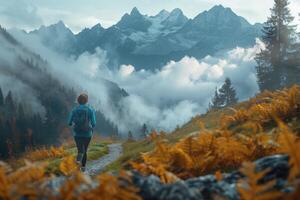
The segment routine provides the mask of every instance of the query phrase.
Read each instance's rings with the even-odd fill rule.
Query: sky
[[[108,27],[116,23],[125,13],[129,13],[133,7],[137,7],[142,14],[153,15],[157,14],[160,10],[165,9],[169,11],[175,8],[179,8],[183,10],[184,14],[190,18],[194,17],[205,10],[209,9],[215,5],[221,4],[225,7],[229,7],[237,14],[246,18],[250,23],[261,22],[265,21],[270,13],[269,9],[273,6],[273,0],[186,0],[102,0],[0,0],[0,24],[6,28],[16,28],[23,29],[27,31],[35,29],[43,25],[49,25],[57,22],[61,20],[75,33],[86,27],[90,27],[98,23],[104,27]],[[293,15],[297,17],[296,23],[299,23],[298,14],[300,11],[300,0],[290,0],[290,8]]]

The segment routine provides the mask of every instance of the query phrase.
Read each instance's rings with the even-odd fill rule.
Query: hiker
[[[95,111],[89,106],[87,105],[88,99],[88,95],[86,94],[80,94],[77,99],[77,101],[79,105],[74,108],[70,114],[68,123],[70,127],[74,125],[73,130],[73,134],[76,144],[78,152],[76,160],[77,164],[81,166],[80,169],[83,173],[86,169],[87,153],[89,144],[91,140],[93,132],[93,128],[95,127],[96,123]]]

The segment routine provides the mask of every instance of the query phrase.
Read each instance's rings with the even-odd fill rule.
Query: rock
[[[284,180],[288,177],[289,171],[289,165],[288,161],[289,159],[287,155],[273,155],[275,156],[270,156],[262,158],[256,161],[255,162],[256,166],[256,170],[259,172],[266,170],[270,170],[266,175],[261,181],[261,183],[264,183],[274,179],[284,179]]]
[[[245,177],[238,171],[234,171],[230,173],[222,173],[222,180],[218,181],[214,175],[209,175],[183,180],[170,184],[163,184],[160,180],[158,176],[153,175],[147,176],[143,176],[135,171],[129,172],[132,176],[132,184],[139,189],[138,194],[145,200],[203,200],[201,199],[212,200],[219,196],[222,199],[239,200],[240,198],[237,188],[237,181]],[[257,173],[269,169],[268,173],[258,182],[263,184],[271,180],[276,180],[276,184],[273,189],[287,193],[293,191],[293,188],[287,186],[286,181],[289,170],[288,156],[284,155],[275,155],[262,158],[256,161],[255,161]],[[55,194],[58,193],[58,188],[67,180],[63,176],[52,180],[47,183],[47,187]],[[88,191],[93,188],[97,187],[98,183],[97,181],[88,180],[89,184],[80,186],[77,191]],[[127,179],[120,178],[119,182],[122,187],[126,187],[129,183]]]
[[[50,191],[51,191],[54,196],[59,194],[59,188],[65,183],[66,179],[65,177],[57,177],[46,181],[42,186],[42,188],[44,188]]]
[[[238,170],[231,173],[224,173],[222,181],[217,181],[214,175],[208,175],[189,179],[184,181],[180,181],[172,184],[162,184],[157,176],[153,175],[147,177],[139,175],[137,172],[133,173],[133,184],[140,189],[139,195],[146,200],[163,200],[161,199],[184,200],[204,199],[206,200],[215,199],[216,196],[226,199],[235,200],[239,200],[240,198],[236,185],[239,179],[245,178]],[[274,189],[284,192],[291,192],[293,189],[286,186],[286,180],[288,176],[289,167],[288,156],[284,155],[275,155],[271,156],[265,157],[256,161],[256,170],[259,172],[269,169],[271,170],[258,183],[265,183],[271,180],[277,180]]]
[[[147,177],[142,176],[136,172],[134,172],[132,178],[133,184],[136,186],[140,189],[139,193],[143,198],[145,200],[157,199],[157,193],[159,190],[163,185],[158,177],[154,175],[151,175]]]
[[[184,181],[180,181],[173,184],[165,185],[163,185],[156,193],[156,199],[163,200],[184,200],[182,199],[189,200],[199,200],[203,199],[201,193],[198,188],[190,187]]]
[[[286,186],[286,179],[288,178],[289,172],[289,162],[288,164],[289,159],[287,155],[273,155],[275,156],[270,156],[262,158],[256,161],[256,169],[258,172],[266,170],[269,170],[265,176],[260,180],[259,179],[259,183],[263,184],[272,180],[276,180],[276,183],[273,189],[280,190],[283,192],[288,192],[292,190],[285,188]]]

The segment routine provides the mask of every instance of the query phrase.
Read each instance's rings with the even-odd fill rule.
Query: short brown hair
[[[77,99],[77,102],[82,105],[82,104],[86,104],[88,101],[88,95],[84,93],[83,93],[79,95]]]

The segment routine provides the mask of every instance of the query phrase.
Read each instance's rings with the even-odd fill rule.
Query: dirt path
[[[122,153],[122,144],[120,143],[114,143],[116,144],[112,144],[108,145],[109,149],[109,153],[98,160],[88,162],[87,165],[87,170],[85,174],[92,176],[96,175],[102,172],[106,166],[120,157]],[[58,194],[59,192],[59,188],[63,185],[66,180],[66,176],[59,176],[47,181],[44,183],[44,187],[46,187],[52,191]]]
[[[108,145],[109,149],[109,153],[98,160],[95,160],[87,163],[87,167],[86,174],[93,176],[98,174],[102,172],[106,166],[116,160],[121,156],[122,152],[122,144],[120,143],[116,143]]]

